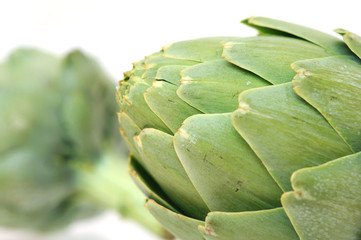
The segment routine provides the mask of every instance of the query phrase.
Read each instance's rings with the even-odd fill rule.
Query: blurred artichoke
[[[120,81],[118,92],[121,132],[131,152],[131,172],[137,184],[150,199],[146,205],[152,214],[171,232],[180,239],[235,240],[361,240],[361,60],[361,38],[345,30],[336,30],[344,37],[344,42],[332,36],[301,26],[268,18],[254,17],[242,22],[259,30],[260,36],[247,38],[233,37],[219,37],[190,40],[167,45],[160,52],[153,54],[134,64],[133,70],[126,72],[124,80]]]
[[[118,125],[116,117],[117,105],[115,99],[114,85],[94,60],[77,51],[70,52],[63,60],[35,49],[21,49],[12,53],[4,63],[0,65],[0,213],[0,226],[48,231],[60,228],[78,219],[93,216],[105,208],[115,208],[128,217],[135,218],[159,234],[164,232],[149,213],[142,211],[143,197],[131,188],[132,180],[127,176],[126,161],[126,151],[117,131]]]

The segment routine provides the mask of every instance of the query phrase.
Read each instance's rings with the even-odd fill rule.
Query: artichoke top
[[[150,199],[146,204],[151,213],[176,236],[181,239],[267,239],[302,240],[331,239],[359,239],[361,226],[361,97],[361,37],[342,29],[335,30],[344,37],[344,42],[330,35],[305,27],[268,18],[252,17],[242,22],[260,31],[260,36],[244,38],[236,37],[219,37],[190,40],[167,45],[161,50],[132,65],[133,69],[125,74],[124,80],[120,81],[117,95],[120,108],[119,118],[122,134],[131,152],[131,172],[137,184]]]

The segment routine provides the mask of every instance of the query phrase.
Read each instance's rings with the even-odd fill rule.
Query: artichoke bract
[[[168,230],[180,239],[266,240],[322,240],[326,239],[343,240],[361,239],[361,63],[361,38],[351,32],[341,29],[336,30],[344,40],[309,28],[269,18],[253,17],[242,22],[258,30],[259,36],[245,38],[239,37],[214,37],[178,42],[167,45],[159,52],[155,53],[136,63],[119,84],[117,95],[120,108],[119,117],[121,132],[131,152],[130,161],[130,172],[135,182],[149,198],[145,206]]]
[[[104,73],[95,60],[76,50],[61,58],[32,48],[25,48],[14,51],[0,67],[0,227],[23,228],[41,231],[48,231],[61,228],[78,219],[93,216],[106,208],[116,209],[125,216],[135,218],[158,233],[163,230],[150,214],[141,208],[144,203],[144,196],[129,188],[134,184],[127,174],[126,159],[126,150],[117,131],[118,125],[116,116],[117,108],[114,89],[115,85]]]

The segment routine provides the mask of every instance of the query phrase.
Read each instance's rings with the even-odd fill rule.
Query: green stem
[[[123,217],[133,219],[147,228],[162,238],[170,238],[170,234],[162,227],[144,207],[145,198],[141,192],[137,188],[128,173],[128,169],[126,159],[124,155],[109,150],[94,167],[82,167],[78,169],[78,176],[77,181],[79,190],[81,193],[81,198],[85,198],[101,208],[116,209]]]

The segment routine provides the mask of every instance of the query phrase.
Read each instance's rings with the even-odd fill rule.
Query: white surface
[[[349,29],[361,34],[361,28],[359,11],[360,7],[357,0],[329,1],[304,0],[300,1],[276,0],[183,0],[179,1],[153,0],[48,0],[0,0],[0,40],[1,44],[0,53],[0,59],[16,46],[25,45],[37,46],[58,54],[62,54],[70,49],[80,47],[98,58],[111,76],[119,80],[123,72],[131,68],[130,62],[140,60],[143,56],[159,50],[165,44],[179,40],[209,36],[221,35],[240,35],[244,36],[255,33],[250,29],[241,25],[240,20],[252,15],[258,15],[276,18],[310,26],[331,33],[333,29],[341,27]]]
[[[331,33],[334,28],[342,27],[361,34],[361,29],[358,0],[328,1],[304,0],[300,1],[258,0],[224,0],[220,1],[204,0],[159,1],[113,0],[0,0],[0,59],[4,58],[11,50],[20,45],[35,46],[57,54],[63,54],[71,49],[80,47],[99,59],[109,74],[115,79],[122,79],[122,72],[131,69],[131,62],[140,60],[143,56],[159,50],[165,44],[179,40],[220,35],[236,35],[247,36],[256,32],[240,24],[240,20],[252,15],[258,15],[276,18],[310,26]],[[155,239],[147,232],[130,222],[119,221],[117,217],[111,214],[78,224],[64,232],[44,239],[51,240],[59,239],[76,240],[84,239],[91,240],[140,240]],[[30,240],[29,235],[26,239],[22,239],[18,237],[12,238],[1,231],[0,236],[1,240]]]
[[[160,239],[136,224],[134,222],[120,218],[116,212],[109,211],[89,220],[83,220],[73,224],[67,228],[61,231],[47,235],[41,235],[26,231],[15,230],[0,228],[0,239],[3,240],[160,240]]]

